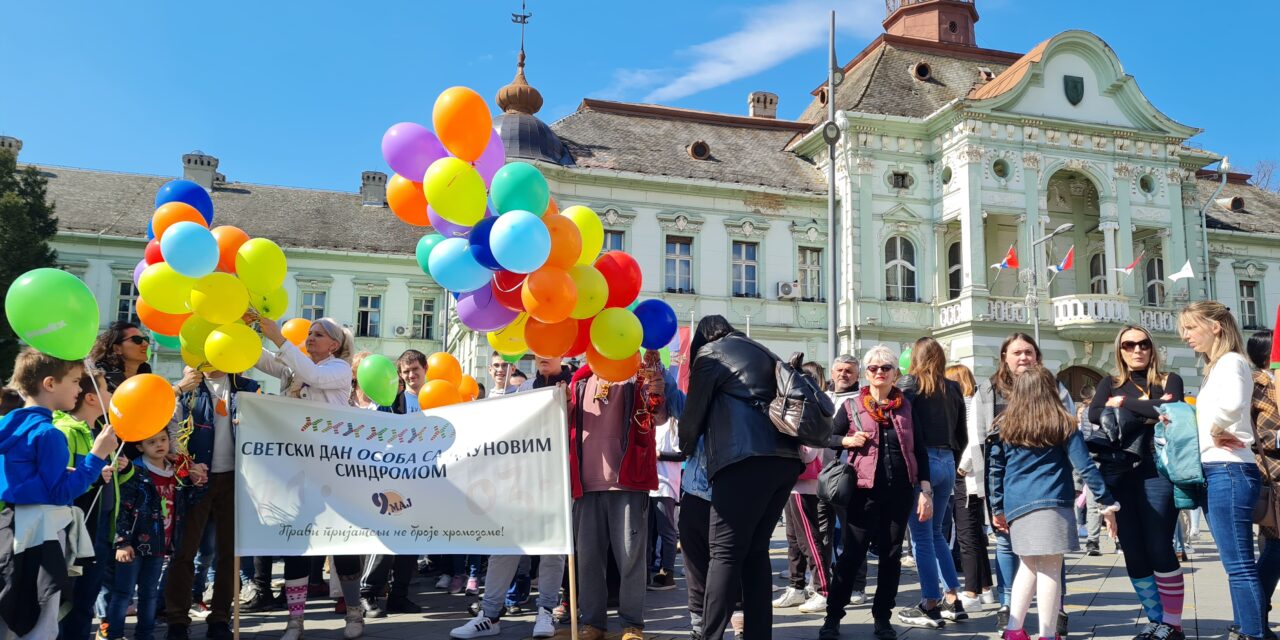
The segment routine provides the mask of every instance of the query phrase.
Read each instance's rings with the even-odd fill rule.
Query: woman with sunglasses
[[[1162,640],[1179,640],[1183,638],[1181,616],[1183,607],[1184,579],[1172,542],[1178,513],[1174,505],[1172,484],[1157,472],[1153,436],[1160,404],[1181,401],[1184,389],[1183,380],[1176,373],[1161,371],[1159,354],[1150,333],[1143,326],[1127,325],[1115,337],[1115,373],[1099,382],[1087,414],[1089,422],[1100,425],[1107,410],[1117,410],[1121,441],[1119,450],[1094,456],[1109,492],[1125,507],[1116,515],[1127,573],[1149,622],[1136,637]]]
[[[104,374],[108,382],[113,388],[129,378],[140,373],[151,373],[151,368],[148,362],[150,339],[137,325],[130,322],[118,321],[110,324],[105,332],[99,335],[90,353],[89,357]]]

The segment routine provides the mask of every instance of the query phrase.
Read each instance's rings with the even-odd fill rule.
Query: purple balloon
[[[412,181],[421,182],[427,170],[433,162],[448,155],[447,151],[433,132],[416,123],[402,122],[390,127],[383,136],[381,146],[384,159],[394,172]]]
[[[518,317],[519,313],[500,304],[495,298],[491,287],[487,285],[474,291],[464,293],[458,298],[456,310],[459,318],[464,325],[476,331],[496,331],[508,325]]]
[[[427,211],[429,220],[432,227],[439,233],[446,238],[458,237],[467,238],[471,230],[471,227],[453,223],[441,217],[428,205]]]
[[[502,140],[497,130],[493,130],[488,144],[481,156],[473,165],[484,180],[486,188],[490,187],[493,177],[500,168],[506,164],[505,151]]]
[[[145,259],[139,261],[135,268],[133,272],[133,282],[136,288],[137,287],[142,273],[148,266]]]

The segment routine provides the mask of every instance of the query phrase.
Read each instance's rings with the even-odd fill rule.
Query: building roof
[[[944,44],[886,34],[882,34],[845,66],[845,80],[836,88],[835,107],[845,111],[922,118],[928,116],[954,100],[964,98],[973,90],[986,82],[978,68],[986,68],[998,76],[1018,60],[1021,54],[973,47]],[[820,96],[825,90],[825,84],[813,90],[814,99],[798,119],[803,122],[814,124],[826,121],[827,108]],[[929,66],[929,78],[917,79],[914,69],[919,62]]]
[[[215,210],[214,225],[235,225],[254,237],[267,237],[284,247],[363,252],[411,256],[425,228],[411,226],[397,219],[387,207],[362,206],[360,194],[237,183],[216,186],[212,195]],[[158,189],[173,177],[143,175],[58,167],[38,167],[48,179],[48,196],[55,203],[60,231],[89,233],[144,240],[148,223],[154,211],[154,198]]]
[[[507,158],[511,160],[537,160],[566,166],[574,164],[574,160],[563,143],[548,125],[531,113],[507,112],[495,118],[495,125],[502,140]]]
[[[1047,39],[1035,47],[1000,74],[993,80],[975,88],[969,94],[969,99],[981,100],[999,96],[1017,86],[1032,64],[1039,62],[1052,39]]]
[[[1242,180],[1229,180],[1207,211],[1208,229],[1280,235],[1280,193],[1269,191],[1246,183]],[[1199,202],[1211,195],[1216,187],[1216,174],[1200,176],[1199,189]]]
[[[811,128],[809,124],[770,118],[730,115],[660,106],[585,99],[576,112],[554,123],[551,127],[568,148],[577,166],[765,187],[809,193],[826,193],[826,181],[814,165],[784,149],[792,137]],[[705,159],[695,159],[689,147],[697,142],[706,143],[710,156]]]

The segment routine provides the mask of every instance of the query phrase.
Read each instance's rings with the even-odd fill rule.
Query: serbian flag
[[[1049,271],[1056,275],[1062,272],[1073,268],[1074,264],[1074,244],[1069,249],[1064,258],[1058,265],[1052,265],[1048,267]]]
[[[692,331],[691,327],[680,327],[677,334],[680,345],[678,353],[678,370],[677,383],[680,390],[687,393],[690,375],[690,355],[691,335]]]
[[[1015,246],[1011,244],[1003,260],[999,263],[992,265],[990,268],[1002,270],[1011,268],[1016,269],[1019,267]]]
[[[1276,334],[1280,331],[1280,306],[1277,309],[1277,323],[1273,329],[1272,348],[1270,358],[1271,363],[1269,367],[1273,370],[1280,370],[1280,335]]]
[[[1113,270],[1130,276],[1134,270],[1145,255],[1145,251],[1139,254],[1129,266],[1122,268],[1114,268]]]

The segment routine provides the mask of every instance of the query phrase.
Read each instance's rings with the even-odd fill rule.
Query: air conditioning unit
[[[777,284],[777,296],[779,300],[797,300],[800,296],[800,285],[799,281],[784,281]]]
[[[396,326],[394,329],[394,335],[397,337],[407,337],[410,333],[410,328],[406,326]]]

